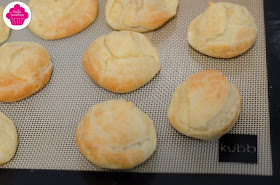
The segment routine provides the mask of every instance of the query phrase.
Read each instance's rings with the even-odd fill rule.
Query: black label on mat
[[[226,134],[219,139],[219,162],[230,162],[251,163],[257,163],[257,136],[255,135],[246,135],[230,134]]]

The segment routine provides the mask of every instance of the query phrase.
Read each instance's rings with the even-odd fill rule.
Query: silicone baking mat
[[[121,98],[134,102],[136,106],[148,114],[154,122],[158,133],[158,143],[157,150],[151,158],[141,165],[127,172],[146,173],[206,173],[231,174],[272,175],[272,165],[270,139],[270,130],[268,104],[266,54],[263,9],[263,0],[237,0],[227,1],[245,6],[251,11],[255,18],[259,31],[256,43],[249,51],[238,57],[231,59],[215,59],[199,53],[190,47],[187,42],[187,29],[190,22],[207,8],[208,4],[206,0],[180,0],[177,16],[159,29],[148,35],[161,56],[161,72],[149,83],[143,87],[131,93],[123,94],[116,94],[103,89],[93,82],[83,69],[82,62],[83,54],[92,41],[102,35],[107,34],[113,31],[106,23],[104,13],[106,0],[99,0],[99,13],[96,21],[83,31],[71,37],[54,41],[45,41],[37,37],[27,28],[20,31],[12,31],[10,37],[7,42],[22,41],[29,41],[41,44],[48,50],[54,65],[53,73],[50,81],[46,87],[34,95],[22,101],[14,103],[0,103],[0,111],[10,117],[16,125],[19,136],[19,145],[15,157],[8,163],[0,167],[8,169],[44,169],[90,171],[107,171],[92,164],[84,158],[77,148],[75,141],[75,132],[76,126],[92,105],[108,100]],[[203,141],[185,137],[174,130],[170,125],[167,118],[167,111],[175,88],[190,75],[196,72],[209,69],[218,69],[226,76],[228,80],[236,85],[240,91],[242,98],[242,111],[238,121],[230,133],[258,135],[258,164],[234,163],[219,163],[219,141]],[[11,1],[7,0],[0,0],[0,6],[5,6]],[[28,0],[21,0],[27,4]]]

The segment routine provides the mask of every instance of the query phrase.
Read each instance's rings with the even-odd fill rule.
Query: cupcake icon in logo
[[[12,25],[23,25],[25,20],[29,17],[29,15],[26,11],[25,13],[25,9],[18,4],[17,4],[12,8],[10,9],[9,13],[6,14],[6,16],[10,21]]]
[[[28,6],[22,2],[16,1],[7,5],[5,9],[4,8],[3,18],[6,25],[12,29],[17,30],[23,29],[24,28],[30,23],[31,19],[31,12]]]

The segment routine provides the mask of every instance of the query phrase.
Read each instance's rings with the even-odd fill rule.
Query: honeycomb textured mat
[[[255,17],[259,31],[256,43],[249,51],[238,57],[231,59],[215,59],[199,53],[190,47],[187,42],[187,29],[190,22],[207,8],[208,4],[206,0],[180,0],[177,16],[152,34],[148,34],[152,42],[158,50],[161,58],[161,72],[149,83],[143,87],[131,93],[125,94],[116,94],[103,89],[93,82],[83,69],[82,62],[83,54],[92,41],[102,35],[110,33],[112,29],[106,23],[104,13],[106,0],[99,0],[99,13],[96,21],[83,31],[69,38],[53,41],[45,41],[36,36],[27,28],[20,31],[11,31],[10,37],[7,42],[22,41],[29,41],[38,43],[44,46],[50,54],[54,67],[53,73],[50,81],[45,88],[31,97],[17,103],[0,103],[0,110],[14,121],[18,130],[19,138],[19,144],[16,156],[7,164],[0,168],[19,169],[46,169],[96,171],[105,171],[86,160],[79,151],[75,142],[75,128],[84,115],[94,104],[113,99],[123,98],[136,104],[136,106],[148,114],[154,122],[158,133],[158,145],[155,153],[147,162],[127,172],[148,173],[207,173],[232,174],[272,175],[272,165],[270,139],[270,125],[269,121],[265,38],[263,10],[263,0],[240,0],[230,1],[247,7]],[[196,72],[209,69],[216,69],[222,71],[229,81],[237,86],[242,96],[242,110],[239,120],[230,133],[258,135],[258,164],[218,163],[218,141],[207,142],[185,137],[174,130],[170,125],[167,118],[167,111],[175,88],[190,75]],[[4,7],[11,1],[1,0],[0,5]],[[21,0],[27,4],[27,0]]]

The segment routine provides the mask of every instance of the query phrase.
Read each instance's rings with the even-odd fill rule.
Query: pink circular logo
[[[30,23],[31,19],[31,12],[28,6],[22,2],[16,1],[17,2],[13,2],[6,6],[6,7],[3,14],[3,18],[6,25],[12,29],[19,30],[24,28]]]
[[[17,3],[14,7],[9,10],[9,13],[6,14],[6,16],[10,21],[12,25],[23,25],[24,21],[29,17],[29,15],[26,11],[25,13],[25,9],[18,4]]]

